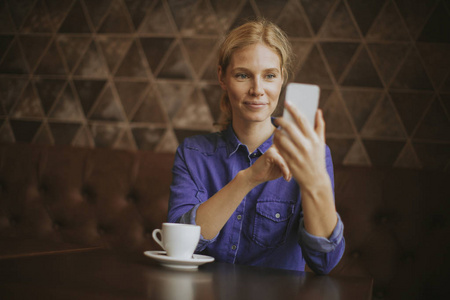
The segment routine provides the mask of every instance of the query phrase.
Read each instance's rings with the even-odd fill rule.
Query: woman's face
[[[283,82],[279,56],[274,51],[263,44],[257,43],[245,47],[234,52],[231,57],[230,63],[225,73],[219,68],[219,79],[222,89],[227,92],[230,102],[232,113],[233,125],[237,122],[244,124],[248,124],[248,122],[262,122],[269,119],[277,105]]]

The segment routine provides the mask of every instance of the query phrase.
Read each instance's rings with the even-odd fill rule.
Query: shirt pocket
[[[294,214],[295,204],[290,202],[285,202],[278,200],[266,200],[260,201],[256,204],[256,212],[253,231],[253,240],[258,244],[264,247],[273,248],[285,243],[293,214]]]

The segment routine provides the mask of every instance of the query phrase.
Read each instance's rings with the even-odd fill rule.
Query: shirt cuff
[[[200,203],[196,205],[190,210],[181,216],[179,220],[179,223],[197,225],[195,219],[196,221],[196,215],[198,208],[201,204],[202,203]],[[217,235],[212,239],[206,239],[201,235],[200,234],[200,239],[195,252],[199,252],[204,250],[208,244],[212,243],[216,240],[218,235]]]
[[[301,219],[299,231],[299,237],[301,245],[303,245],[313,250],[324,253],[328,253],[334,250],[341,241],[343,237],[343,232],[344,226],[338,213],[337,214],[338,220],[336,225],[330,237],[330,238],[319,237],[308,233],[304,227],[303,219]]]

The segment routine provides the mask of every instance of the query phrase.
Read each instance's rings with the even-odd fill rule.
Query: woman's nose
[[[261,96],[264,94],[264,89],[260,79],[259,78],[255,78],[252,82],[252,85],[249,91],[249,92],[251,95],[256,97]]]

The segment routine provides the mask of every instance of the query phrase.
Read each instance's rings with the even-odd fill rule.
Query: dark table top
[[[18,257],[0,260],[0,299],[178,299],[203,299],[207,300],[222,299],[328,299],[370,299],[372,290],[372,280],[367,278],[324,276],[317,276],[311,273],[281,270],[213,262],[201,266],[196,270],[175,270],[161,266],[156,262],[140,253],[130,254],[116,253],[102,249],[94,249],[90,251],[63,252],[47,255]]]

